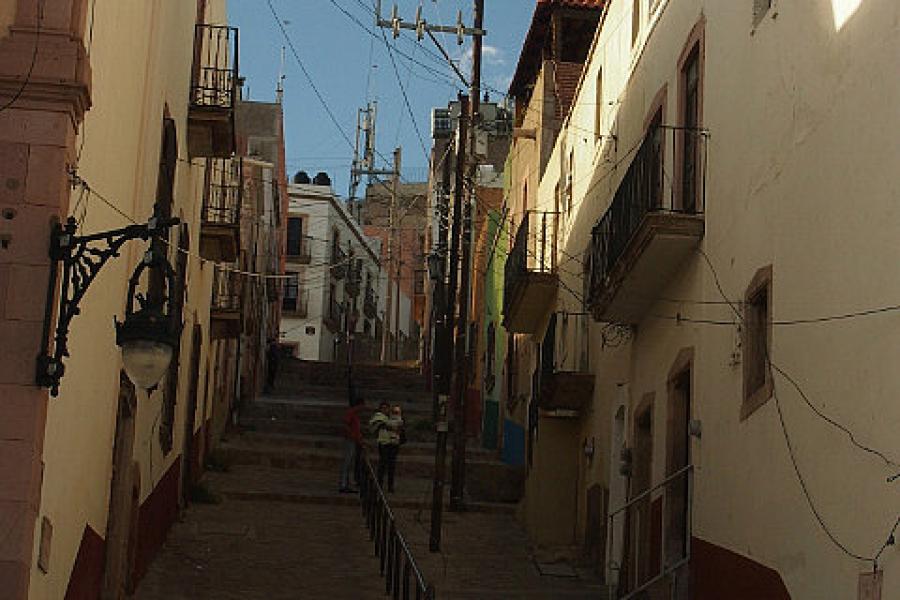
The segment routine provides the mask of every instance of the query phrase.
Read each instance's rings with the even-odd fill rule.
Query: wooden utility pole
[[[393,152],[394,166],[392,176],[392,186],[389,213],[389,227],[386,270],[387,276],[387,291],[386,306],[382,330],[381,351],[381,364],[387,363],[388,354],[388,336],[391,328],[393,296],[393,288],[390,281],[393,263],[393,250],[395,234],[395,215],[398,197],[401,162],[401,148],[397,147]]]
[[[471,101],[469,107],[468,149],[464,184],[467,188],[463,195],[462,264],[461,273],[462,277],[459,299],[459,320],[457,324],[455,405],[454,420],[454,446],[452,466],[450,509],[457,511],[465,510],[464,492],[465,488],[466,448],[467,437],[466,426],[466,399],[469,375],[469,345],[476,342],[469,339],[469,307],[471,296],[471,276],[472,198],[475,192],[477,167],[476,144],[480,112],[482,35],[474,35],[473,40],[473,55],[471,89]],[[483,23],[484,0],[474,0],[474,28],[482,31]]]
[[[456,171],[455,175],[453,215],[449,242],[450,250],[448,284],[445,294],[442,277],[436,286],[436,314],[443,307],[442,323],[436,328],[435,355],[441,359],[441,364],[436,366],[436,392],[438,396],[438,417],[436,421],[437,434],[430,537],[430,551],[435,552],[440,550],[447,447],[449,429],[447,409],[453,371],[454,342],[453,335],[456,307],[456,298],[459,267],[460,228],[462,214],[461,210],[464,197],[464,170],[465,166],[468,112],[468,97],[461,94],[457,97],[461,107],[456,148]],[[442,235],[446,235],[446,228],[440,230]]]

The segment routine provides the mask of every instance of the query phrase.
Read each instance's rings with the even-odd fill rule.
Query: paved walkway
[[[363,600],[384,598],[384,586],[356,495],[336,492],[339,441],[336,437],[346,393],[326,391],[324,399],[292,399],[283,406],[263,397],[241,419],[248,433],[233,436],[221,449],[233,466],[225,473],[205,473],[204,484],[222,500],[217,504],[194,504],[187,510],[184,521],[176,524],[137,592],[137,600],[199,600],[203,599],[280,600]],[[605,591],[594,578],[559,564],[555,576],[541,573],[530,553],[527,538],[513,516],[514,504],[472,503],[477,512],[445,513],[443,553],[428,553],[431,473],[418,462],[427,462],[430,451],[423,440],[421,449],[411,443],[398,470],[397,494],[389,496],[403,532],[426,578],[435,585],[440,600],[605,599]],[[424,395],[419,408],[415,402],[410,408],[428,412],[430,399]]]
[[[162,552],[139,587],[137,600],[195,600],[204,599],[267,600],[344,599],[351,600],[383,597],[383,585],[378,576],[378,564],[372,553],[359,508],[274,502],[234,501],[226,500],[217,505],[195,505],[190,508],[187,519],[174,527]]]

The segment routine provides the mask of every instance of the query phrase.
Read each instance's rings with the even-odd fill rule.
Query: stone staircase
[[[220,444],[218,451],[231,467],[229,473],[209,473],[209,481],[218,494],[237,499],[271,499],[290,502],[354,504],[359,502],[355,495],[337,495],[338,476],[342,455],[342,417],[348,404],[347,371],[344,365],[290,359],[283,362],[275,391],[241,408],[240,428]],[[368,433],[366,423],[381,400],[402,406],[409,441],[400,450],[397,467],[397,492],[390,502],[398,508],[430,509],[435,449],[435,436],[432,418],[432,394],[426,390],[422,376],[411,367],[362,365],[353,368],[354,392],[367,403],[362,414],[364,433]],[[523,472],[498,461],[495,452],[483,449],[473,440],[467,447],[467,504],[473,512],[512,513],[522,493]],[[328,480],[336,493],[323,493]],[[448,450],[447,473],[449,477],[451,443]],[[449,479],[444,491],[449,495]]]

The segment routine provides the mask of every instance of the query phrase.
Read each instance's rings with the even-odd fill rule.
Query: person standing
[[[356,492],[350,486],[351,473],[355,474],[354,479],[358,485],[358,475],[357,471],[358,458],[363,442],[360,419],[359,415],[364,406],[363,398],[354,397],[350,406],[345,412],[343,419],[343,429],[344,442],[339,487],[339,493],[352,493]]]
[[[399,446],[399,431],[396,420],[392,416],[390,406],[387,402],[381,402],[378,410],[369,421],[370,428],[375,435],[379,450],[378,477],[379,485],[383,487],[385,478],[387,475],[388,492],[394,492],[394,483],[396,459]]]

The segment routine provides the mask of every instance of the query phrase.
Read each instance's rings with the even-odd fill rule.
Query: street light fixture
[[[160,237],[165,230],[179,223],[179,218],[164,218],[157,207],[146,224],[137,224],[114,230],[81,236],[76,236],[77,222],[72,216],[68,218],[65,226],[55,224],[51,233],[50,250],[51,267],[43,331],[44,346],[37,360],[36,385],[49,388],[52,396],[58,396],[60,382],[65,372],[64,358],[69,356],[67,342],[72,319],[81,312],[79,305],[89,287],[103,267],[111,258],[118,257],[125,242],[136,239],[150,240],[150,247],[130,278],[124,322],[115,321],[117,345],[122,348],[123,364],[128,378],[140,389],[152,389],[166,372],[180,338],[181,327],[180,316],[173,312],[175,281],[173,269],[160,249]],[[165,292],[144,295],[136,292],[143,271],[158,274],[158,280],[165,282]],[[55,292],[60,261],[62,265],[62,279],[57,310],[57,325],[52,340],[50,334]]]

